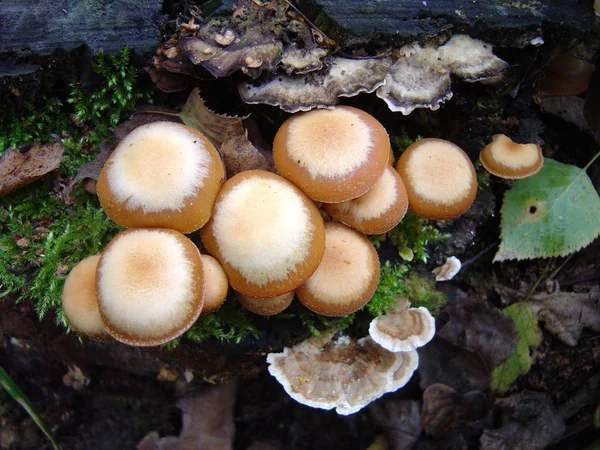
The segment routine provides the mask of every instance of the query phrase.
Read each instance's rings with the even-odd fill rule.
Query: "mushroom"
[[[74,266],[71,270],[65,281],[62,294],[62,308],[69,323],[73,329],[95,339],[107,339],[109,336],[101,319],[98,304],[98,299],[96,293],[96,271],[100,256],[99,254],[86,257]]]
[[[216,200],[212,218],[201,231],[201,238],[208,252],[220,261],[234,290],[248,296],[258,298],[274,297],[293,290],[304,281],[316,270],[324,252],[324,226],[322,217],[314,204],[300,189],[280,176],[266,171],[254,170],[239,173],[225,183]]]
[[[540,91],[546,94],[560,96],[573,96],[581,94],[587,91],[591,76],[594,71],[595,66],[587,61],[570,54],[564,54],[557,57],[546,69],[541,76],[536,82],[536,88]]]
[[[474,201],[477,190],[477,179],[474,166],[464,151],[454,144],[446,140],[431,138],[426,138],[411,144],[401,155],[397,164],[397,170],[404,182],[407,190],[409,206],[417,215],[430,219],[443,220],[457,217],[466,211]]]
[[[389,138],[383,126],[373,117],[365,112],[355,108],[344,106],[338,106],[332,109],[311,111],[293,115],[280,127],[274,139],[273,150],[274,162],[280,174],[298,186],[313,200],[328,203],[337,203],[355,198],[367,192],[381,176],[388,162],[390,147]]]
[[[387,166],[380,178],[369,191],[357,198],[343,202],[331,204],[324,204],[323,208],[329,215],[347,225],[365,234],[381,234],[385,233],[397,225],[406,214],[408,206],[408,199],[405,186],[400,176],[392,166]]]
[[[97,292],[101,317],[108,332],[119,341],[132,345],[145,346],[159,345],[178,337],[190,327],[200,314],[204,299],[204,276],[200,254],[194,243],[178,231],[166,229],[146,229],[141,228],[127,230],[116,235],[109,243],[99,261],[97,271]]]
[[[229,286],[227,277],[223,268],[217,259],[210,255],[204,254],[200,254],[203,268],[205,284],[205,293],[204,304],[201,313],[204,314],[217,310],[225,301],[227,296]]]
[[[267,316],[278,314],[286,309],[291,303],[294,297],[294,291],[285,293],[278,296],[267,298],[252,298],[239,293],[237,295],[238,302],[246,309],[256,314]]]
[[[450,256],[444,264],[433,269],[432,272],[435,277],[436,281],[447,281],[451,279],[461,270],[462,264],[460,260],[454,256]]]
[[[364,306],[371,298],[378,284],[380,270],[377,252],[369,240],[362,234],[342,224],[330,222],[325,224],[325,249],[322,260],[314,274],[296,290],[296,294],[301,302],[312,311],[327,316],[342,316],[352,313]]]
[[[347,336],[336,337],[332,331],[321,335],[312,337],[292,348],[284,348],[283,353],[272,353],[267,356],[269,371],[279,382],[293,399],[301,403],[315,408],[330,409],[336,408],[336,413],[344,415],[353,414],[387,392],[392,392],[405,385],[417,366],[418,360],[416,353],[389,352],[375,343],[368,337],[356,341]]]
[[[433,337],[435,333],[435,321],[433,317],[426,308],[422,307],[416,308],[410,308],[410,304],[405,298],[400,298],[395,308],[390,312],[372,320],[369,327],[369,333],[372,339],[384,348],[392,352],[405,351],[410,351],[422,346],[429,342]]]
[[[98,178],[97,190],[100,203],[112,220],[125,227],[149,227],[172,228],[186,234],[201,228],[210,218],[213,203],[225,177],[224,167],[216,149],[200,132],[181,124],[170,122],[153,122],[134,129],[117,147],[107,161]]]
[[[509,138],[502,134],[497,134],[492,136],[492,142],[484,147],[480,154],[480,159],[486,170],[499,177],[507,179],[522,179],[533,175],[540,171],[543,166],[544,160],[541,147],[535,144],[519,144],[514,142]]]

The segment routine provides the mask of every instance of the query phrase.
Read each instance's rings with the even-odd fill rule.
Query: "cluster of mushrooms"
[[[471,206],[477,191],[477,176],[469,157],[457,146],[441,139],[422,139],[405,150],[394,169],[389,138],[383,126],[369,114],[352,107],[341,106],[295,114],[282,125],[275,138],[272,152],[278,174],[259,170],[241,172],[227,180],[218,150],[198,131],[174,122],[156,122],[136,128],[119,144],[102,169],[97,186],[100,203],[112,220],[129,229],[116,235],[101,254],[88,257],[74,267],[65,282],[62,307],[73,329],[95,338],[113,337],[129,345],[150,346],[165,343],[184,333],[201,314],[216,310],[225,300],[230,285],[236,292],[239,302],[249,310],[262,315],[277,314],[289,306],[294,295],[312,311],[329,316],[343,316],[362,308],[371,298],[379,281],[379,263],[376,251],[364,234],[384,234],[400,222],[409,207],[420,216],[440,220],[456,217]],[[490,154],[481,160],[495,174],[499,163],[516,172],[523,165],[512,150],[496,150],[505,137],[495,137]],[[208,255],[201,254],[195,243],[184,235],[198,231]]]

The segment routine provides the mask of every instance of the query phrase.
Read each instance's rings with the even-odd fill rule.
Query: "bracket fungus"
[[[359,197],[344,202],[329,204],[323,204],[323,208],[326,213],[345,224],[365,234],[383,234],[395,227],[404,217],[408,208],[408,198],[405,186],[400,176],[392,166],[388,166],[378,181],[364,194]]]
[[[363,111],[351,107],[339,106],[329,110],[314,110],[293,115],[280,127],[274,139],[273,152],[275,165],[281,175],[294,183],[315,201],[335,203],[358,197],[368,191],[382,175],[388,163],[390,148],[389,138],[385,129],[374,117]]]
[[[364,306],[371,298],[376,289],[379,279],[380,268],[377,252],[369,240],[362,234],[340,223],[328,222],[325,226],[325,249],[321,263],[309,279],[295,291],[299,299],[308,309],[326,316],[342,316],[352,313]]]
[[[384,348],[392,352],[401,352],[415,350],[429,342],[433,337],[435,333],[435,320],[429,311],[425,307],[414,308],[410,308],[410,304],[405,298],[400,298],[395,308],[388,313],[372,320],[370,324],[369,331],[370,337],[376,342]]]
[[[154,122],[134,129],[116,148],[105,164],[98,179],[97,190],[101,205],[111,219],[124,227],[148,227],[171,228],[186,234],[201,228],[210,218],[213,203],[225,177],[224,167],[216,149],[204,135],[187,126],[171,122]]]
[[[227,181],[217,196],[211,220],[201,231],[201,238],[208,252],[220,261],[234,290],[248,296],[258,298],[272,297],[294,290],[315,271],[323,255],[325,240],[323,219],[313,202],[297,187],[282,177],[266,171],[253,170],[239,173]]]
[[[460,260],[456,256],[452,256],[447,259],[445,263],[433,269],[432,272],[435,277],[435,281],[447,281],[453,278],[461,270],[462,264]]]
[[[492,142],[484,147],[480,154],[480,159],[485,169],[494,175],[507,179],[522,179],[533,175],[540,171],[543,166],[544,160],[541,147],[535,144],[522,144],[516,143],[506,136],[502,134],[497,134],[492,137]]]
[[[109,336],[102,321],[98,306],[98,299],[96,293],[96,270],[101,255],[97,254],[85,258],[75,265],[71,270],[65,281],[62,294],[62,305],[66,318],[73,329],[95,339],[104,339]]]
[[[200,254],[194,243],[178,231],[166,229],[147,229],[140,228],[127,230],[116,235],[109,243],[99,261],[97,271],[97,293],[101,317],[108,332],[119,341],[130,345],[145,346],[159,345],[177,337],[187,330],[199,316],[204,300],[204,276]]]
[[[397,170],[405,183],[408,195],[409,208],[418,215],[429,219],[442,220],[453,218],[462,214],[470,207],[474,200],[477,192],[477,176],[473,165],[466,153],[453,143],[441,139],[427,138],[411,144],[402,154],[397,164]]]
[[[389,352],[374,342],[368,337],[356,341],[347,336],[336,336],[331,332],[310,338],[292,348],[284,348],[283,353],[272,353],[267,356],[269,371],[279,382],[293,399],[308,406],[323,409],[336,409],[337,414],[346,415],[355,413],[387,392],[393,392],[405,385],[412,375],[418,364],[418,356],[416,352]]]

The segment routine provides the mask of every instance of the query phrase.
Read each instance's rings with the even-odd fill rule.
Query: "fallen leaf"
[[[446,385],[437,383],[430,386],[426,389],[423,395],[423,406],[421,412],[421,419],[425,431],[436,439],[444,438],[448,433],[463,423],[469,423],[480,419],[486,416],[488,412],[488,403],[486,395],[481,391],[478,390],[469,392],[463,395]]]
[[[596,139],[600,139],[600,68],[597,67],[591,76],[588,89],[586,93],[586,100],[583,109],[586,122]]]
[[[576,346],[584,326],[600,333],[600,290],[596,289],[587,293],[559,292],[548,294],[537,294],[531,297],[528,304],[531,309],[544,324],[545,329],[567,345]]]
[[[65,148],[62,143],[57,142],[49,144],[37,144],[22,146],[21,149],[12,149],[5,152],[0,159],[0,197],[4,196],[28,184],[32,183],[46,174],[59,167],[62,160]]]
[[[187,101],[182,110],[178,115],[184,124],[201,132],[219,149],[225,141],[237,136],[238,137],[245,136],[245,131],[242,125],[242,120],[245,118],[233,117],[216,113],[207,108],[200,94],[199,89],[195,88],[190,93]]]
[[[420,405],[418,401],[412,400],[386,400],[375,402],[368,406],[368,411],[370,418],[375,425],[383,430],[390,450],[411,450],[418,439],[422,429],[420,414]]]
[[[223,143],[220,148],[220,152],[222,156],[228,178],[240,172],[248,170],[259,170],[274,171],[274,167],[256,148],[249,140],[246,134],[239,136],[235,136]]]
[[[488,450],[503,450],[507,449],[518,450],[533,450],[546,448],[561,437],[565,430],[564,422],[553,407],[549,397],[543,393],[526,391],[501,400],[497,400],[495,404],[503,413],[502,426],[498,429],[486,429],[480,440],[481,448]]]
[[[518,342],[518,335],[513,321],[483,299],[460,296],[445,309],[449,316],[449,320],[438,332],[438,336],[456,345],[472,351],[479,355],[489,371],[495,368],[512,354]]]
[[[519,340],[513,354],[493,371],[490,388],[494,392],[502,394],[506,392],[518,377],[525,374],[530,370],[531,364],[530,348],[535,348],[540,345],[542,338],[541,333],[537,325],[537,318],[527,304],[523,302],[518,302],[504,309],[503,313],[508,316],[514,321],[519,335]]]

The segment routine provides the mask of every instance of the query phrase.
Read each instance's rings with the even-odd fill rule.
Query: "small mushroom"
[[[323,208],[329,215],[347,225],[365,234],[381,234],[385,233],[397,225],[404,217],[408,208],[408,198],[405,186],[400,176],[392,166],[387,166],[380,178],[369,191],[357,198],[343,202],[331,204],[324,204]]]
[[[411,144],[402,154],[397,164],[397,170],[404,182],[407,190],[409,204],[409,208],[418,215],[429,219],[442,220],[453,218],[462,214],[470,207],[475,198],[477,190],[477,176],[473,165],[466,153],[453,143],[442,139],[426,138]]]
[[[540,171],[543,166],[544,160],[541,147],[535,144],[519,144],[514,142],[509,138],[502,134],[492,135],[492,142],[484,147],[480,154],[480,159],[485,169],[494,175],[507,179],[522,179],[533,175]]]
[[[237,295],[238,302],[246,309],[256,314],[267,316],[278,314],[285,310],[291,303],[294,297],[294,291],[285,293],[275,297],[265,298],[252,298],[239,293]]]
[[[201,238],[208,252],[221,262],[232,288],[245,295],[257,298],[273,297],[293,290],[313,273],[321,260],[325,243],[323,219],[313,202],[297,187],[279,175],[259,170],[252,170],[239,173],[227,181],[219,193],[213,209],[213,217],[201,231]]]
[[[100,203],[110,218],[124,227],[149,227],[172,228],[187,234],[202,227],[210,217],[213,203],[225,176],[224,168],[218,152],[205,136],[193,129],[181,124],[161,121],[143,125],[133,130],[117,147],[104,166],[98,179],[97,190]]]
[[[594,71],[595,66],[587,61],[570,54],[565,54],[557,57],[546,69],[536,82],[536,88],[540,91],[546,94],[560,96],[572,96],[582,94],[587,91],[591,76]]]
[[[315,408],[328,409],[336,408],[337,413],[343,415],[353,414],[387,392],[392,392],[405,385],[419,363],[416,353],[389,352],[375,343],[368,337],[356,341],[347,336],[336,336],[331,332],[310,338],[292,348],[284,348],[283,353],[273,353],[268,355],[269,371],[282,385],[287,393],[296,401]]]
[[[444,264],[433,269],[432,272],[435,276],[436,281],[447,281],[453,278],[460,270],[462,265],[460,260],[454,256],[450,256]]]
[[[199,252],[194,243],[178,231],[166,229],[147,229],[140,228],[127,230],[116,235],[110,242],[101,256],[97,270],[97,293],[101,317],[108,332],[119,341],[132,345],[143,346],[159,345],[178,337],[192,325],[200,313],[204,299],[204,276]]]
[[[201,259],[203,268],[205,283],[205,292],[204,305],[201,312],[203,314],[217,310],[225,301],[227,296],[229,286],[227,277],[223,268],[217,259],[208,254],[201,254]]]
[[[372,339],[384,348],[392,352],[402,352],[411,351],[428,343],[433,337],[435,333],[435,321],[433,317],[426,308],[422,307],[416,308],[410,308],[410,304],[405,298],[400,298],[394,310],[371,321],[369,329],[369,333]]]
[[[74,266],[71,270],[65,281],[62,294],[62,308],[69,323],[73,329],[82,333],[92,338],[101,339],[110,338],[101,319],[98,304],[98,299],[96,293],[96,271],[98,263],[100,259],[100,254],[86,257]]]
[[[377,252],[369,240],[362,234],[342,224],[330,222],[325,224],[325,250],[322,260],[314,274],[296,290],[296,294],[301,302],[308,308],[317,313],[328,316],[343,316],[351,313],[363,307],[371,298],[378,284],[380,270]]]
[[[381,176],[388,162],[390,147],[388,135],[383,126],[373,117],[365,112],[355,108],[344,106],[340,106],[327,110],[314,110],[293,115],[281,126],[276,135],[273,146],[274,162],[280,174],[298,186],[311,198],[316,201],[331,203],[336,203],[356,198],[369,190]]]

